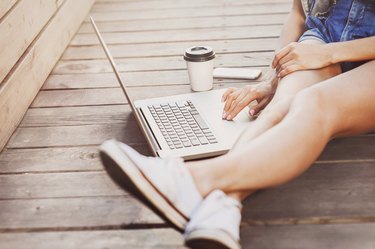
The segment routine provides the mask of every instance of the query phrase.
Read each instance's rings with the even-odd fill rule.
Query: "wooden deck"
[[[106,139],[115,138],[130,144],[143,153],[150,153],[133,117],[90,25],[86,20],[68,47],[0,156],[0,248],[183,248],[182,237],[131,196],[115,186],[103,170],[97,154],[98,145]],[[291,0],[127,0],[98,0],[91,11],[112,52],[125,80],[136,98],[154,97],[189,92],[188,77],[182,55],[185,48],[198,44],[205,44],[213,47],[217,53],[216,66],[239,67],[267,67],[272,56],[274,45],[291,4]],[[374,133],[360,136],[335,140],[330,143],[313,167],[298,179],[284,186],[259,192],[245,202],[241,231],[243,248],[270,249],[312,248],[375,249],[375,144]],[[215,81],[215,87],[242,86],[249,83],[244,81]]]

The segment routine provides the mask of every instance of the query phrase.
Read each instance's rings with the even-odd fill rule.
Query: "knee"
[[[288,111],[293,98],[290,96],[291,97],[286,97],[275,101],[264,109],[259,116],[259,119],[266,120],[266,122],[270,124],[271,126],[275,126],[277,124],[284,118]]]
[[[327,127],[328,119],[330,118],[327,111],[325,110],[325,106],[327,106],[327,99],[323,92],[319,88],[315,87],[311,87],[306,89],[305,89],[298,93],[293,100],[290,109],[290,115],[297,120],[304,122],[309,122],[313,124],[317,125],[322,129]]]

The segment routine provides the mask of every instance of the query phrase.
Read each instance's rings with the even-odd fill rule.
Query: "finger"
[[[237,89],[233,87],[229,87],[225,92],[222,97],[221,101],[224,102],[225,102],[228,96],[236,90]]]
[[[296,64],[293,64],[289,66],[282,70],[278,75],[279,78],[285,77],[287,75],[296,71],[302,70],[302,67]]]
[[[272,98],[265,98],[261,100],[257,105],[253,106],[250,110],[250,115],[253,116],[257,115],[260,111],[261,111],[268,105]]]
[[[282,65],[281,65],[276,69],[276,73],[278,74],[285,69],[290,66],[297,63],[295,62],[297,61],[291,60],[287,62]]]
[[[272,67],[274,68],[279,64],[279,60],[281,59],[291,51],[292,47],[294,47],[294,44],[292,43],[288,45],[280,50],[276,53],[272,62]]]
[[[236,106],[237,106],[240,101],[246,97],[249,93],[249,89],[245,88],[243,88],[238,96],[231,104],[229,108],[228,108],[226,112],[227,114],[228,117]]]
[[[292,53],[289,53],[286,55],[278,61],[277,67],[280,67],[286,63],[292,60],[293,60],[293,56]]]
[[[235,118],[238,114],[240,112],[248,105],[253,101],[253,98],[250,98],[250,96],[246,96],[242,101],[238,103],[235,107],[228,115],[227,120],[231,120]]]
[[[241,91],[236,91],[232,93],[227,97],[224,107],[223,119],[224,117],[225,119],[226,114],[230,108],[232,104],[233,101],[239,96],[240,92]]]
[[[254,88],[250,86],[247,86],[243,88],[241,93],[237,99],[232,103],[231,107],[228,111],[228,116],[227,120],[231,120],[232,119],[247,105],[257,98],[256,92],[252,90],[254,89]]]

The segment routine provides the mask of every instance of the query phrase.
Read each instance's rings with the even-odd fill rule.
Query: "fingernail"
[[[227,120],[231,120],[232,117],[230,116],[232,115],[228,115]]]
[[[253,116],[255,115],[255,111],[253,110],[254,109],[250,110],[250,115]]]
[[[224,111],[222,115],[222,118],[225,119],[227,114],[225,111]]]

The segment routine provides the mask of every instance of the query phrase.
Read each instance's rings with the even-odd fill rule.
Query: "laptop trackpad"
[[[236,117],[233,121],[227,121],[222,119],[222,114],[224,105],[221,101],[222,95],[226,89],[220,89],[207,92],[197,93],[191,95],[191,99],[199,112],[209,125],[210,127],[218,138],[220,140],[229,146],[228,148],[231,148],[244,129],[247,128],[252,120],[248,114],[248,108],[244,108]]]

